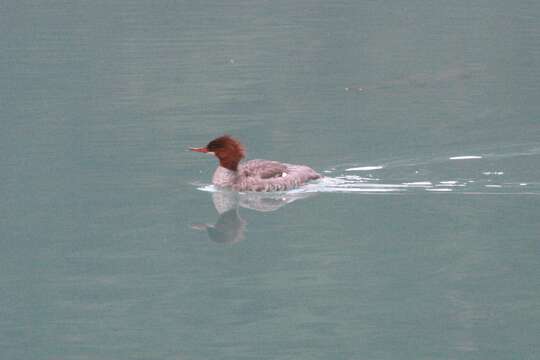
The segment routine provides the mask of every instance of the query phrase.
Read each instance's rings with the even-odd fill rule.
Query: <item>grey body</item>
[[[229,188],[236,191],[283,191],[295,188],[310,180],[320,179],[320,175],[308,166],[300,165],[296,165],[266,160],[256,159],[239,164],[237,172],[221,166],[216,169],[213,178],[212,183],[217,186]]]

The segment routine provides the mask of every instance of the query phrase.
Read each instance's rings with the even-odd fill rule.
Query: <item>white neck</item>
[[[221,166],[219,166],[214,173],[212,181],[213,184],[217,186],[224,187],[228,187],[232,186],[235,182],[237,178],[238,172],[236,171],[231,170]]]

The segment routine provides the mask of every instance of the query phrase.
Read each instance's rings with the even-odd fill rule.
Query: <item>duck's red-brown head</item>
[[[191,151],[214,154],[219,160],[221,166],[233,171],[237,171],[239,162],[245,155],[245,150],[241,143],[237,140],[228,135],[224,135],[213,140],[206,145],[206,147],[198,148],[190,148]]]

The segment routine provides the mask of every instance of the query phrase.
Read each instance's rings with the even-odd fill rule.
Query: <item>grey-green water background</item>
[[[0,2],[0,231],[0,358],[5,359],[536,359],[540,358],[540,3],[536,1],[278,1],[5,1]],[[277,209],[263,212],[243,207],[218,218],[208,186],[216,161],[184,150],[190,146],[201,146],[226,131],[243,140],[251,157],[308,164],[329,177],[291,204],[266,201]]]

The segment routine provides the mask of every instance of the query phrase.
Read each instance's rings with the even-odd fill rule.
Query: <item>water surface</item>
[[[8,1],[0,5],[0,105],[3,128],[0,134],[1,203],[0,348],[5,359],[537,359],[540,352],[540,262],[538,256],[540,193],[540,7],[536,1],[471,1],[393,3],[366,1],[170,1],[146,3],[122,0],[113,2]],[[227,132],[243,140],[250,156],[311,165],[326,178],[290,193],[263,195],[222,193],[209,184],[216,159],[184,151]]]

